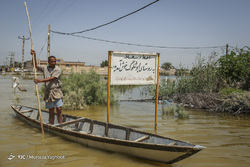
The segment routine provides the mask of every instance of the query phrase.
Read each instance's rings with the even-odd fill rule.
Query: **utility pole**
[[[10,67],[12,64],[13,69],[14,67],[14,60],[15,52],[12,51],[9,55],[10,57]]]
[[[8,72],[8,57],[6,57],[6,59],[4,63],[5,63],[5,67],[4,71],[7,72]]]
[[[24,35],[22,38],[18,36],[18,38],[23,40],[22,54],[22,70],[21,68],[22,77],[24,74],[24,50],[25,40],[29,40],[29,38],[24,38]]]
[[[226,44],[226,55],[228,55],[228,44]]]
[[[47,59],[50,55],[50,25],[48,25],[48,40],[47,53]]]

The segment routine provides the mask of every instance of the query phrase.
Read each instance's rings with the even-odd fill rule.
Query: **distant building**
[[[104,75],[108,75],[108,67],[106,67],[102,68],[98,66],[85,66],[85,62],[65,61],[61,58],[57,58],[57,66],[60,67],[62,71],[66,74],[71,72],[76,73],[78,73],[84,71],[88,73],[91,69],[95,71],[96,71],[97,74]],[[31,71],[33,71],[32,60],[28,60],[30,61],[27,61],[26,68]],[[40,65],[47,65],[47,60],[42,60],[38,59],[37,62]]]

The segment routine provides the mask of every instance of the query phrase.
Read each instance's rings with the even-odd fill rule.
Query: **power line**
[[[44,47],[48,39],[48,37],[47,37],[40,51],[38,55],[39,56],[43,50]]]
[[[53,23],[64,14],[75,2],[77,0],[72,1],[60,14],[53,20],[51,21],[50,22],[51,25]],[[43,31],[41,30],[43,30],[45,26],[44,26],[38,31],[36,32],[39,33]],[[54,5],[55,6],[57,3]],[[52,9],[53,9],[53,8],[52,7]]]
[[[71,34],[67,34],[74,37],[76,37],[92,40],[103,42],[119,44],[126,45],[134,46],[145,47],[157,48],[164,49],[210,49],[223,48],[226,46],[215,46],[199,47],[179,47],[163,46],[150,45],[140,44],[130,43],[115,41],[103,39],[94,38],[90,37],[83,36]]]
[[[131,15],[142,10],[151,5],[159,1],[160,0],[157,0],[135,11],[121,17],[119,17],[119,18],[109,22],[95,27],[90,29],[83,30],[83,31],[68,33],[56,31],[51,30],[51,32],[56,33],[62,35],[70,35],[70,36],[82,38],[92,40],[103,42],[119,44],[126,45],[136,46],[143,47],[161,48],[162,49],[208,49],[223,48],[227,46],[217,46],[199,47],[180,47],[162,46],[149,45],[139,44],[129,43],[117,41],[108,40],[104,39],[101,39],[89,37],[77,35],[74,34],[84,33],[85,32],[94,30],[102,27],[113,23]],[[228,46],[232,48],[234,47]],[[70,7],[72,4],[69,6]]]
[[[66,7],[53,21],[52,20],[50,24],[52,24],[54,22],[62,15],[75,3],[75,0],[72,2],[71,3],[71,4]]]
[[[104,24],[98,26],[93,28],[84,30],[82,31],[70,33],[66,33],[57,31],[52,31],[50,32],[57,33],[63,35],[70,35],[77,34],[85,32],[94,30],[108,25],[118,21],[126,17],[128,17],[128,16],[138,12],[141,10],[142,10],[155,3],[159,1],[160,0],[157,0],[153,2],[135,11],[121,17],[119,17],[119,18]]]
[[[33,29],[37,29],[36,28],[42,21],[43,20],[47,17],[50,12],[55,8],[59,1],[60,0],[57,0],[55,3],[49,10],[45,15],[44,17],[43,15],[43,17],[36,25]],[[47,7],[47,6],[46,5],[46,7]]]
[[[33,25],[32,26],[35,27],[34,25],[35,25],[38,20],[39,20],[41,16],[44,12],[45,10],[51,2],[52,1],[49,1],[40,13],[33,23]]]

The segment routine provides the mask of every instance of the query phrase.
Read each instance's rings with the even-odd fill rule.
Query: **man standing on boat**
[[[33,50],[31,50],[31,55],[34,55],[35,63],[35,67],[39,70],[43,72],[44,78],[45,79],[34,79],[34,82],[37,83],[44,82],[45,88],[45,93],[44,98],[45,104],[47,109],[49,109],[49,123],[53,125],[54,123],[54,108],[56,108],[58,123],[62,123],[62,113],[63,99],[62,101],[63,95],[61,85],[60,77],[61,75],[61,70],[60,68],[56,66],[56,57],[52,56],[51,55],[48,59],[48,66],[46,66],[38,65],[36,59],[36,52]]]

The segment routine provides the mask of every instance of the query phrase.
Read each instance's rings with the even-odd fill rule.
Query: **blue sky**
[[[160,64],[167,61],[178,67],[180,64],[185,67],[191,68],[194,63],[198,52],[204,57],[208,57],[213,51],[217,52],[219,56],[225,54],[225,47],[200,49],[182,49],[178,47],[200,47],[223,46],[227,44],[233,47],[239,47],[250,46],[250,22],[249,18],[250,14],[250,0],[161,0],[156,3],[136,13],[114,23],[95,30],[79,34],[88,37],[127,43],[158,46],[175,47],[175,48],[142,47],[110,43],[51,33],[51,54],[68,61],[82,61],[89,65],[99,65],[104,60],[108,60],[108,50],[117,51],[145,52],[160,53]],[[109,22],[136,10],[154,1],[155,0],[26,0],[30,18],[32,34],[34,45],[38,58],[42,59],[46,59],[47,55],[47,43],[48,24],[51,24],[51,30],[64,32],[76,32],[95,27]],[[18,0],[1,0],[0,11],[1,30],[0,33],[1,38],[0,43],[0,65],[4,65],[4,61],[9,55],[11,51],[15,52],[15,61],[21,61],[22,53],[22,40],[17,38],[22,36],[29,37],[29,30],[24,1]],[[25,61],[31,59],[30,53],[31,45],[30,40],[25,42]]]

